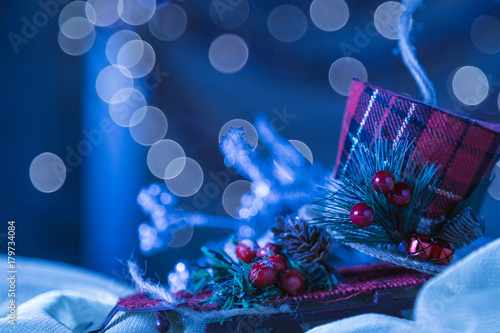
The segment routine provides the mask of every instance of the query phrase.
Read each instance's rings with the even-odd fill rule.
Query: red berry
[[[258,249],[257,254],[259,257],[264,258],[268,257],[274,254],[278,254],[281,253],[281,249],[278,245],[271,243],[267,243],[265,246]]]
[[[373,209],[363,202],[354,205],[350,212],[350,218],[352,222],[356,225],[361,228],[370,226],[374,222],[375,217]]]
[[[291,269],[284,271],[280,277],[279,282],[279,288],[286,294],[293,296],[298,294],[302,290],[303,284],[303,277],[298,271]]]
[[[406,183],[400,182],[395,185],[394,192],[388,194],[389,201],[394,205],[398,207],[402,207],[407,205],[411,202],[412,198],[412,188],[408,185]]]
[[[256,262],[251,266],[249,274],[249,279],[251,283],[257,287],[264,288],[268,287],[272,285],[276,282],[278,272],[271,263],[265,260],[261,260]]]
[[[244,239],[237,245],[236,250],[236,256],[244,262],[247,263],[251,263],[256,256],[257,256],[256,253],[258,248],[257,244],[253,241],[249,239]]]
[[[283,255],[277,254],[275,254],[268,257],[267,260],[272,263],[275,268],[276,269],[280,272],[284,272],[287,268],[287,263],[286,259]]]
[[[391,172],[384,170],[375,173],[372,179],[371,184],[372,188],[377,192],[381,192],[385,194],[389,193],[393,191],[396,183],[395,177]]]

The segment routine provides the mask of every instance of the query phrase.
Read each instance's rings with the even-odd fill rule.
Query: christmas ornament
[[[403,207],[407,205],[411,202],[412,198],[412,190],[410,186],[405,183],[401,182],[395,184],[394,188],[392,193],[388,193],[388,197],[390,202],[394,205],[398,207]]]
[[[257,287],[262,288],[266,288],[272,285],[276,282],[278,272],[269,261],[261,260],[254,263],[251,267],[248,277],[251,283]]]
[[[417,234],[410,236],[405,243],[405,247],[408,254],[412,257],[416,259],[430,262],[437,265],[447,265],[451,262],[454,252],[454,248],[452,244],[442,239],[436,238],[435,239],[428,235],[417,233]]]
[[[301,274],[295,270],[289,269],[282,273],[279,278],[279,282],[278,284],[280,289],[286,294],[290,296],[294,296],[300,293],[303,287],[303,278]]]
[[[246,263],[250,263],[252,262],[255,257],[256,259],[258,246],[253,240],[248,239],[244,239],[240,241],[236,247],[236,253],[237,257]]]
[[[287,269],[287,263],[286,259],[283,255],[277,254],[276,254],[269,256],[267,259],[274,267],[277,271],[282,273],[283,272]]]
[[[405,248],[408,254],[415,259],[428,261],[433,258],[432,253],[433,246],[435,241],[428,235],[423,234],[419,233],[415,233],[417,234],[412,235],[406,240],[405,244]]]
[[[350,211],[350,218],[353,223],[359,227],[364,228],[369,226],[374,222],[375,217],[373,209],[363,202],[361,202],[354,205]]]
[[[394,176],[391,172],[385,170],[381,170],[381,171],[376,172],[373,177],[371,183],[372,188],[377,192],[386,194],[391,193],[394,189],[396,182],[396,180]]]
[[[299,261],[304,265],[316,264],[321,264],[332,269],[331,266],[327,265],[328,254],[332,241],[328,234],[324,229],[309,225],[307,222],[298,218],[293,219],[289,216],[285,217],[279,217],[276,219],[277,225],[271,229],[279,243],[283,245],[289,255],[295,260]]]
[[[453,257],[454,253],[454,248],[452,244],[442,239],[436,238],[433,245],[431,249],[430,260],[433,263],[439,265],[448,265],[451,261]]]
[[[278,245],[271,243],[267,243],[264,247],[260,247],[257,251],[257,256],[261,257],[262,258],[266,258],[274,254],[278,254],[281,253],[281,249]]]

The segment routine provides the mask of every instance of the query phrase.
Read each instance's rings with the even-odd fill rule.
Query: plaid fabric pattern
[[[427,160],[441,165],[440,171],[442,182],[425,217],[435,220],[446,218],[458,204],[469,196],[481,181],[487,179],[500,154],[500,130],[499,126],[465,118],[394,93],[356,80],[351,87],[343,122],[337,157],[336,168],[341,163],[346,167],[349,163],[350,157],[357,144],[362,143],[370,147],[380,126],[383,137],[396,141],[408,133],[410,139],[414,139],[417,148],[421,151],[423,161]],[[348,138],[348,133],[358,138],[358,142],[352,142]]]

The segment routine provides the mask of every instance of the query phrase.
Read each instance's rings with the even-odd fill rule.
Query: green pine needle
[[[227,310],[237,308],[245,308],[254,307],[271,299],[282,296],[282,293],[278,287],[274,285],[266,288],[259,288],[254,286],[249,279],[249,274],[252,264],[246,264],[240,259],[236,263],[222,248],[218,248],[218,252],[202,247],[202,252],[206,255],[209,260],[209,264],[194,270],[189,279],[189,289],[195,292],[208,289],[213,290],[213,295],[209,298],[202,301],[201,304],[207,304],[214,303],[219,305],[221,310]],[[297,270],[304,278],[304,290],[317,290],[324,289],[327,285],[331,290],[338,282],[333,273],[327,271],[324,265],[319,264],[304,266],[301,262],[293,260],[284,250],[282,253],[287,259],[288,263],[288,268]]]
[[[411,234],[416,232],[419,222],[426,212],[440,183],[437,172],[440,166],[425,161],[421,167],[417,167],[422,157],[407,136],[403,137],[400,141],[394,142],[381,138],[379,133],[370,149],[363,144],[358,144],[358,139],[351,137],[354,146],[349,163],[342,174],[345,165],[340,165],[339,180],[333,179],[329,182],[330,187],[322,189],[325,197],[316,203],[322,217],[311,222],[329,230],[333,237],[345,243],[382,244],[398,244]],[[413,190],[412,201],[407,206],[399,208],[391,204],[383,193],[379,193],[373,190],[371,183],[374,173],[383,170],[390,171],[395,177],[397,182],[406,182]],[[359,202],[364,202],[375,211],[375,222],[370,226],[361,228],[353,224],[350,219],[350,209]]]

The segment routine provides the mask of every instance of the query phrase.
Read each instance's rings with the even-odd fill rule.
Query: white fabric
[[[465,332],[479,332],[483,333],[500,332],[500,238],[469,255],[426,283],[420,292],[417,298],[414,311],[414,321],[406,320],[378,314],[368,314],[352,317],[317,327],[307,333],[362,332],[423,332],[427,333],[440,332],[448,333]]]
[[[118,298],[134,293],[135,289],[127,286],[113,279],[88,270],[65,264],[36,259],[25,258],[17,256],[16,261],[17,274],[16,283],[17,325],[14,326],[8,323],[7,314],[7,306],[10,300],[7,294],[9,283],[6,278],[0,279],[0,332],[42,332],[66,333],[71,332],[88,332],[88,327],[97,327],[105,318],[107,314],[115,304]],[[7,259],[6,255],[0,255],[0,271],[7,272]]]

